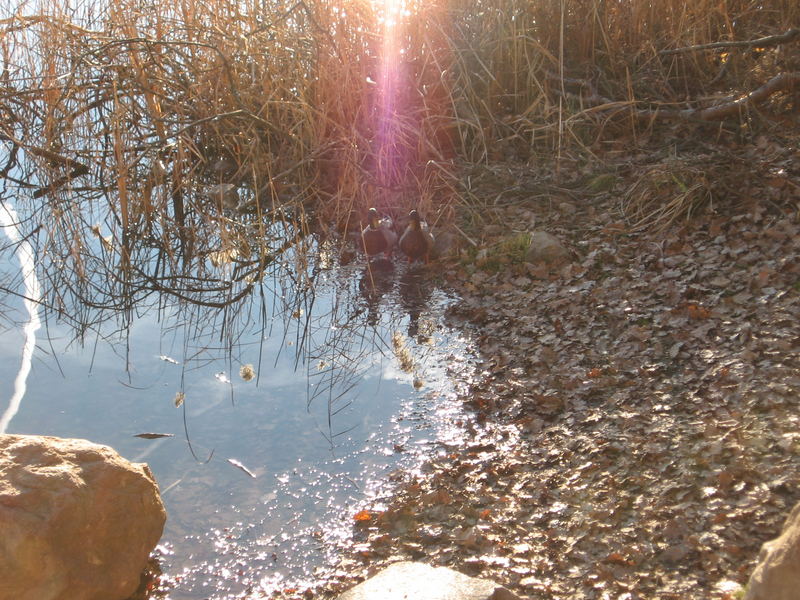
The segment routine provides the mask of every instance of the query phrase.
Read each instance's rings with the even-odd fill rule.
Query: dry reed
[[[1,13],[0,137],[9,157],[0,166],[0,174],[21,201],[28,231],[43,227],[37,239],[41,255],[52,260],[50,304],[76,311],[81,299],[93,306],[130,310],[137,295],[168,290],[180,299],[225,306],[247,294],[249,287],[320,224],[343,224],[373,205],[397,218],[415,206],[435,225],[450,220],[455,203],[471,201],[458,182],[463,164],[568,160],[598,152],[609,136],[633,137],[652,128],[654,119],[637,118],[637,111],[713,104],[759,85],[779,71],[800,71],[800,59],[792,42],[773,46],[687,50],[691,46],[777,34],[800,23],[800,5],[794,0],[729,0],[604,2],[600,0],[443,0],[431,2],[409,0],[393,26],[382,18],[380,3],[363,0],[304,0],[292,3],[229,0],[161,2],[150,0],[59,1],[22,2]],[[791,105],[791,89],[778,95]],[[76,275],[65,285],[65,269]]]

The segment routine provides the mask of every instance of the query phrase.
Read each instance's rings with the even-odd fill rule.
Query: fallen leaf
[[[232,465],[237,468],[241,470],[252,478],[256,478],[256,474],[249,469],[236,459],[228,458],[227,461]]]
[[[708,309],[696,304],[687,304],[687,310],[688,314],[691,319],[706,319],[710,317],[712,313]]]

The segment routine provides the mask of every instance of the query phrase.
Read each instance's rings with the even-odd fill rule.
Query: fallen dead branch
[[[767,36],[752,40],[730,41],[722,41],[660,51],[658,55],[671,55],[680,53],[693,52],[712,49],[731,48],[767,47],[795,41],[800,39],[800,29],[796,28],[792,28],[782,34]]]
[[[785,72],[775,76],[762,86],[743,96],[733,101],[716,106],[694,111],[697,115],[691,115],[706,121],[720,120],[738,113],[742,110],[763,102],[776,92],[793,89],[800,81],[800,72],[789,73]]]
[[[634,101],[617,101],[601,96],[595,92],[581,98],[581,102],[590,106],[573,117],[578,118],[601,113],[609,118],[620,117],[633,119],[637,121],[674,120],[709,122],[718,121],[741,114],[741,112],[764,102],[775,93],[794,89],[800,82],[800,72],[784,72],[773,77],[766,83],[753,91],[710,107],[696,107],[685,109],[674,109],[661,107],[636,109]],[[591,90],[594,86],[584,81],[581,86]]]

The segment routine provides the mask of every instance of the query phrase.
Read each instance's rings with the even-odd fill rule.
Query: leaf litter
[[[613,209],[611,193],[578,214],[534,208],[522,201],[497,208],[498,222],[544,226],[574,249],[571,263],[554,268],[520,262],[505,264],[495,272],[465,264],[452,278],[463,300],[452,309],[450,320],[473,332],[483,358],[483,377],[464,398],[477,414],[471,446],[430,461],[424,475],[411,476],[380,511],[365,506],[357,515],[353,544],[344,544],[339,573],[317,591],[327,598],[397,559],[421,560],[501,582],[524,599],[733,599],[748,578],[761,544],[778,535],[788,511],[800,498],[800,413],[795,409],[800,392],[800,195],[796,190],[780,202],[754,202],[725,219],[711,211],[668,231],[629,230]]]

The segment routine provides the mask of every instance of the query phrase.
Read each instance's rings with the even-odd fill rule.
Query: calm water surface
[[[430,273],[415,273],[398,263],[379,272],[378,294],[365,281],[375,281],[361,263],[329,270],[315,285],[313,302],[257,320],[234,337],[194,323],[182,324],[179,310],[140,315],[125,334],[103,339],[88,335],[81,344],[74,341],[75,332],[52,321],[39,331],[27,392],[7,432],[83,438],[112,446],[128,459],[148,463],[157,478],[169,515],[159,552],[172,599],[234,598],[249,590],[256,592],[301,585],[319,569],[329,568],[335,558],[335,544],[350,535],[353,514],[390,493],[392,479],[416,467],[421,459],[458,445],[467,420],[455,398],[457,382],[470,379],[467,343],[442,323],[442,311],[453,299],[429,285]],[[19,324],[0,331],[0,411],[11,396],[24,342],[22,302],[9,299],[7,311]],[[252,363],[258,378],[248,382],[240,376],[240,366]],[[150,440],[133,437],[142,432],[174,433],[173,437]],[[397,350],[416,365],[404,371]],[[175,396],[180,389],[186,394],[184,404],[176,407]],[[254,474],[255,478],[229,461],[236,461]]]

